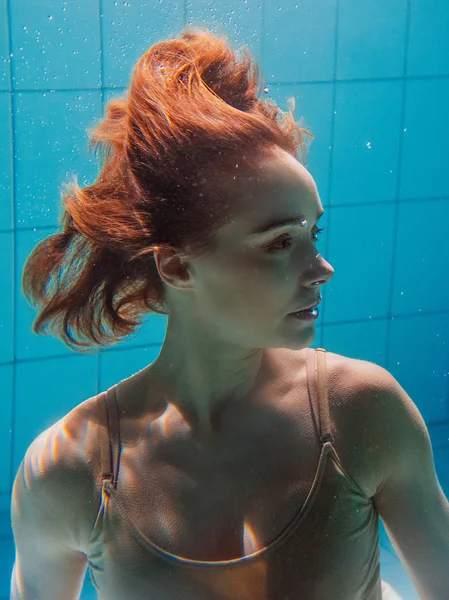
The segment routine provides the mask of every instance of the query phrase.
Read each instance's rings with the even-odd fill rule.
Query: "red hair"
[[[187,27],[179,38],[159,42],[142,55],[134,67],[130,85],[124,98],[110,100],[106,107],[106,117],[91,131],[89,148],[102,153],[102,169],[93,185],[80,188],[76,179],[65,186],[62,198],[64,207],[60,225],[61,232],[50,236],[39,243],[28,257],[23,274],[23,292],[28,301],[41,309],[33,325],[34,333],[44,333],[46,326],[68,346],[75,350],[94,345],[104,346],[116,342],[136,329],[145,313],[167,314],[162,283],[152,253],[157,244],[186,250],[193,255],[210,249],[214,233],[223,221],[227,203],[220,194],[210,193],[220,167],[246,154],[247,162],[255,159],[255,148],[260,155],[276,145],[302,161],[306,154],[304,134],[312,138],[312,134],[295,123],[293,115],[295,103],[292,97],[288,116],[273,103],[258,98],[260,90],[258,67],[245,45],[241,62],[223,38],[198,28]]]

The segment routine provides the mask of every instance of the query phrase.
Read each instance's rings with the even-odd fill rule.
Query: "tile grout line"
[[[399,213],[401,204],[400,197],[400,193],[404,136],[404,132],[407,90],[407,69],[410,29],[410,19],[411,7],[410,0],[407,0],[406,13],[406,26],[404,45],[403,69],[402,86],[402,101],[400,118],[399,145],[397,164],[396,187],[394,205],[395,210],[394,215],[394,234],[392,246],[392,258],[391,262],[392,266],[390,278],[390,284],[388,309],[385,356],[387,368],[390,368],[391,356],[391,337],[392,321],[395,317],[392,309],[393,303],[394,285],[396,270],[397,243],[399,219]]]
[[[103,0],[99,0],[99,33],[100,55],[100,77],[101,93],[100,114],[100,118],[104,119],[105,103],[105,74],[104,47],[103,32],[104,34],[103,25]],[[101,347],[97,351],[96,376],[96,395],[100,394],[100,382],[101,374],[102,356]]]
[[[335,129],[336,119],[336,107],[337,85],[336,79],[338,66],[338,52],[339,38],[338,34],[339,30],[340,17],[339,2],[336,2],[335,9],[335,31],[334,46],[333,69],[332,92],[331,132],[329,158],[329,167],[327,183],[327,206],[330,208],[326,226],[327,230],[325,250],[326,256],[329,256],[330,237],[332,220],[332,208],[334,208],[332,201],[332,182],[334,162]],[[321,332],[322,346],[326,347],[324,323],[325,317],[325,310],[321,322]],[[323,290],[323,298],[324,300],[326,290]]]
[[[49,360],[58,359],[76,358],[89,355],[95,355],[95,351],[90,353],[77,354],[77,356],[62,354],[54,354],[37,357],[18,358],[15,362],[18,364],[23,364]],[[106,355],[143,348],[148,348],[159,347],[162,342],[152,342],[133,345],[129,347],[115,347],[105,348],[101,351]],[[332,322],[326,322],[325,326],[338,326],[346,324],[352,325],[357,324],[367,324],[387,320],[386,315],[369,319],[344,320]],[[439,315],[449,315],[449,310],[437,310],[423,313],[424,312],[400,315],[395,315],[394,318],[398,320]],[[9,366],[13,364],[10,360],[9,362],[0,362],[0,366]]]
[[[15,122],[16,106],[16,100],[14,92],[14,72],[13,65],[15,57],[12,48],[12,23],[11,0],[6,0],[5,6],[6,10],[9,63],[10,103],[11,152],[10,168],[11,166],[12,200],[12,223],[13,227],[12,236],[13,245],[12,250],[12,313],[11,317],[13,326],[12,337],[12,391],[10,400],[11,404],[11,430],[10,445],[9,468],[9,486],[12,490],[15,475],[13,471],[14,459],[14,448],[16,416],[15,411],[16,379],[16,363],[17,319],[17,312],[16,308],[17,292],[16,278],[17,266],[17,243],[16,220],[16,212],[15,208],[16,204],[17,179],[16,156],[16,126]]]
[[[345,84],[370,83],[378,83],[399,82],[403,80],[403,76],[393,76],[391,77],[381,77],[359,78],[347,79],[335,77],[336,78],[325,80],[316,80],[274,81],[270,82],[270,86],[284,86],[289,87],[293,85],[303,85],[307,86],[316,85],[330,85],[334,83]],[[25,88],[20,88],[16,87],[12,90],[7,88],[1,89],[0,87],[0,92],[29,93],[47,93],[60,91],[65,92],[76,92],[87,91],[91,92],[105,90],[115,90],[126,89],[127,86],[119,85],[112,85],[104,86],[100,85],[91,87],[88,86],[79,88],[75,87],[45,88],[47,87]],[[449,79],[449,73],[445,74],[413,75],[407,77],[407,81],[417,81],[440,80]]]
[[[371,201],[360,203],[340,203],[331,205],[327,204],[328,209],[336,209],[373,207],[395,205],[398,201],[395,194],[395,198],[388,200],[383,200]],[[430,197],[410,198],[403,198],[399,199],[399,204],[404,205],[416,203],[427,202],[425,203],[434,202],[449,201],[449,196],[428,196]],[[48,231],[53,231],[58,228],[58,223],[50,225],[27,226],[21,227],[16,227],[15,230],[21,232],[31,231],[33,232],[50,230]],[[14,228],[12,229],[0,229],[0,234],[14,232]]]

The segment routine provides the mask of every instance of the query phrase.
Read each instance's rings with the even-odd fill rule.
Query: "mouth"
[[[320,303],[322,299],[322,297],[321,297],[313,304],[309,305],[291,313],[289,314],[296,314],[296,313],[305,311],[310,310],[313,308],[317,307]]]

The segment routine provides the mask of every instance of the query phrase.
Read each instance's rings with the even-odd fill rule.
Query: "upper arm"
[[[384,477],[373,499],[391,540],[420,595],[427,600],[440,600],[447,595],[449,588],[449,504],[441,488],[435,470],[431,443],[426,425],[417,407],[392,375],[377,365],[372,365],[369,380],[372,386],[372,417],[377,431],[379,452],[383,463]]]
[[[73,442],[67,429],[56,424],[35,439],[28,449],[19,469],[14,482],[11,509],[11,517],[16,553],[11,583],[11,600],[58,600],[62,599],[74,600],[79,598],[87,565],[87,556],[82,550],[86,541],[88,521],[86,507],[92,498],[88,474],[71,449]]]

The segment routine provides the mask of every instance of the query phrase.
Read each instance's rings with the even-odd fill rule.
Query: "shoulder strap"
[[[318,418],[319,424],[320,440],[323,444],[329,441],[333,444],[334,440],[331,430],[331,425],[328,398],[328,390],[326,360],[326,350],[322,348],[313,349],[308,347],[307,352],[307,376],[310,400],[313,409],[318,405]]]
[[[116,385],[98,396],[99,409],[105,417],[106,429],[100,426],[101,472],[102,481],[106,479],[110,481],[116,489],[117,484],[120,454],[119,411],[116,396]],[[322,348],[313,349],[307,348],[307,378],[312,408],[318,404],[318,412],[320,440],[323,444],[329,441],[333,444],[334,438],[331,432],[331,427],[328,398],[328,393],[326,359],[326,350]]]
[[[116,396],[116,386],[113,387],[99,395],[97,400],[100,412],[104,417],[104,423],[106,423],[106,427],[100,426],[101,476],[102,481],[109,480],[116,489],[117,483],[120,454],[119,414]]]

